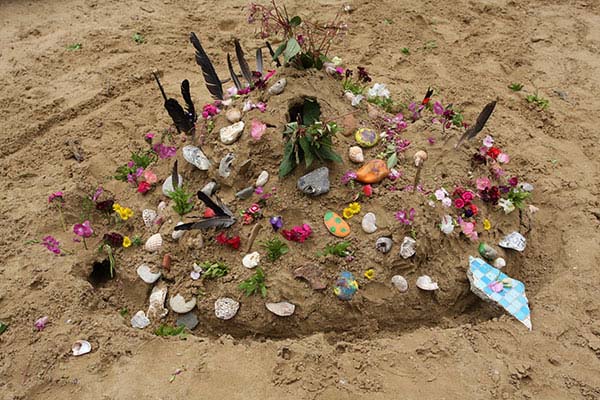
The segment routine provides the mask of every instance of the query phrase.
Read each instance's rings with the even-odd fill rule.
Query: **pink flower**
[[[35,321],[34,326],[38,331],[42,331],[46,326],[49,320],[49,318],[48,316],[44,316]]]
[[[443,115],[444,111],[444,107],[442,105],[439,101],[436,101],[433,106],[433,110],[436,115]]]
[[[459,224],[462,230],[462,233],[466,236],[470,238],[470,240],[475,241],[478,239],[478,233],[476,232],[474,223],[470,222],[466,222],[461,219],[459,219]]]
[[[204,119],[208,119],[218,114],[220,110],[213,104],[207,104],[203,106],[202,116]]]
[[[312,234],[312,229],[308,224],[304,224],[301,226],[296,226],[289,230],[282,230],[282,234],[287,240],[302,243]]]
[[[435,143],[435,139],[433,137],[429,137],[428,139],[428,143],[431,145],[434,145]]]
[[[465,203],[463,199],[462,198],[458,198],[454,200],[454,204],[456,208],[461,209],[464,207]]]
[[[473,193],[469,191],[465,191],[461,196],[465,203],[466,204],[472,201],[474,196],[473,197]]]
[[[93,230],[90,224],[90,221],[87,220],[80,224],[75,224],[73,227],[73,232],[77,235],[84,238],[88,238],[92,236],[93,232]]]
[[[448,194],[446,190],[442,188],[440,188],[434,192],[436,199],[440,201],[447,197]]]
[[[490,136],[488,134],[483,140],[483,145],[488,149],[492,147],[494,143],[494,139]]]
[[[53,193],[48,197],[48,201],[49,203],[57,199],[61,200],[62,202],[63,198],[63,193],[62,191],[58,191]]]
[[[263,194],[264,190],[263,187],[259,186],[257,187],[256,187],[254,192],[259,195]]]
[[[389,174],[387,178],[392,181],[394,181],[402,176],[402,172],[398,171],[394,169],[391,169]]]
[[[176,155],[177,148],[173,146],[166,146],[161,143],[157,143],[153,148],[154,151],[158,154],[159,158],[163,159],[170,158]]]
[[[149,170],[145,170],[143,174],[144,178],[150,185],[155,184],[158,180],[157,176],[153,172]]]
[[[60,244],[54,237],[50,236],[47,236],[42,239],[42,243],[40,243],[48,249],[48,250],[57,255],[61,254]]]
[[[141,182],[140,182],[137,188],[137,192],[144,194],[148,192],[151,188],[151,186],[147,181],[143,181]]]
[[[266,124],[265,124],[258,120],[254,119],[251,122],[251,134],[252,138],[256,140],[260,140],[263,134],[265,133],[266,129]]]
[[[508,154],[504,153],[500,153],[497,157],[497,161],[500,163],[505,164],[509,162],[510,160],[510,158]]]
[[[259,109],[260,112],[265,112],[267,107],[267,104],[263,102],[260,102],[255,105],[257,109]]]
[[[249,207],[248,212],[252,214],[255,214],[261,211],[260,206],[258,204],[254,203]]]
[[[484,178],[478,178],[476,181],[476,185],[478,190],[485,190],[490,188],[491,186],[491,181],[486,177],[482,177]]]
[[[504,287],[503,283],[498,281],[493,281],[495,282],[491,282],[488,286],[493,292],[497,293],[501,292],[504,288]]]
[[[153,132],[149,132],[144,135],[144,139],[147,143],[151,144],[153,139],[155,135]]]

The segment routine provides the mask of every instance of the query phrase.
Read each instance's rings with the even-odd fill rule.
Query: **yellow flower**
[[[115,210],[119,215],[121,219],[125,221],[132,217],[133,215],[133,211],[129,208],[124,208],[120,206],[119,206],[117,210]]]
[[[361,208],[360,204],[356,202],[352,202],[354,203],[350,203],[348,207],[351,211],[353,214],[357,214],[360,212]]]
[[[375,275],[375,271],[372,269],[368,269],[364,274],[365,277],[370,280],[374,279]]]
[[[120,213],[120,211],[122,208],[118,203],[114,203],[113,206],[113,211],[116,211],[114,212]]]
[[[343,216],[346,220],[347,219],[351,218],[354,214],[350,209],[351,208],[345,208],[343,211]]]
[[[483,225],[484,229],[485,230],[487,231],[491,229],[491,223],[488,219],[484,219],[483,221]]]
[[[125,249],[126,248],[130,247],[132,243],[130,238],[128,236],[124,236],[122,245]]]

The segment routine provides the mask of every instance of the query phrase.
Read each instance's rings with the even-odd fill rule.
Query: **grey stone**
[[[254,187],[252,186],[250,186],[243,189],[236,193],[236,197],[237,197],[240,199],[245,200],[251,197],[254,192]]]
[[[209,170],[211,165],[210,161],[200,148],[193,146],[188,145],[183,147],[182,151],[184,159],[191,164],[195,166],[199,169],[204,171]]]
[[[185,314],[179,315],[176,321],[176,325],[178,326],[183,325],[190,330],[193,330],[198,324],[198,318],[195,312],[190,312]]]
[[[244,129],[244,121],[240,121],[228,126],[220,129],[220,139],[223,144],[231,144],[237,141],[241,135]]]
[[[327,167],[321,167],[299,178],[297,184],[298,189],[304,193],[311,196],[317,196],[328,192],[330,188],[329,175],[329,171]]]

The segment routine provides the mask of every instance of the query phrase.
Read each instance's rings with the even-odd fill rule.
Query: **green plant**
[[[347,241],[342,242],[334,245],[327,245],[322,253],[320,253],[321,256],[334,255],[340,257],[346,257],[352,255],[352,251],[348,249],[351,243]]]
[[[401,53],[405,55],[409,55],[410,53],[410,52],[409,48],[405,47],[401,49]]]
[[[8,325],[2,322],[0,322],[0,335],[4,333],[8,328]]]
[[[386,18],[386,19],[383,20],[384,23],[390,25],[394,23],[395,22],[391,19]]]
[[[145,43],[145,39],[140,33],[137,33],[133,34],[132,38],[137,44],[141,44]]]
[[[263,298],[267,296],[267,288],[265,284],[265,277],[264,273],[260,267],[258,267],[253,275],[248,279],[244,281],[239,285],[239,289],[243,291],[247,297],[254,294],[260,293]]]
[[[80,43],[76,43],[66,46],[66,49],[72,51],[76,50],[80,50],[82,48],[82,44]]]
[[[521,91],[524,86],[523,84],[519,83],[512,83],[507,87],[511,90],[516,92]]]
[[[217,261],[216,262],[210,261],[206,261],[200,265],[203,271],[203,277],[207,279],[214,279],[222,277],[228,274],[229,268],[225,263]]]
[[[368,102],[376,105],[382,108],[387,112],[390,113],[394,113],[394,111],[396,107],[394,102],[392,98],[390,97],[369,97],[367,100]]]
[[[287,254],[289,250],[288,246],[278,238],[274,238],[272,239],[261,243],[261,247],[265,248],[267,252],[267,256],[270,261],[275,261],[285,254]]]
[[[529,95],[526,96],[526,100],[528,103],[532,103],[542,110],[546,110],[549,106],[550,103],[549,100],[544,98],[540,96],[537,93]]]
[[[530,197],[531,193],[526,191],[521,190],[516,188],[512,188],[509,192],[507,198],[513,203],[515,207],[521,209],[525,206],[524,201],[528,198]]]
[[[176,336],[181,335],[184,331],[186,326],[182,325],[175,327],[169,326],[165,324],[161,324],[154,332],[155,335],[164,337],[169,336]]]
[[[192,210],[194,206],[193,199],[194,194],[188,191],[182,186],[178,186],[172,191],[168,192],[170,198],[174,201],[173,210],[182,216],[188,213]]]
[[[129,311],[127,307],[126,307],[119,309],[119,313],[122,317],[126,317],[129,313]]]
[[[131,162],[128,163],[117,168],[114,178],[123,182],[127,182],[130,175],[134,176],[139,168],[146,169],[151,163],[155,162],[158,158],[156,152],[150,149],[151,150],[141,150],[137,152],[131,152]]]

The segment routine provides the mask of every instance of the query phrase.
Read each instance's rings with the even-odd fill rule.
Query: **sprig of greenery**
[[[80,43],[73,43],[73,44],[66,46],[66,49],[70,51],[79,50],[82,48],[82,44]]]
[[[131,161],[133,161],[133,166],[130,167],[126,164],[121,166],[117,168],[114,178],[121,181],[127,182],[129,174],[135,174],[138,168],[146,169],[149,165],[156,161],[158,158],[155,152],[151,150],[141,150],[137,152],[131,152]]]
[[[154,332],[155,335],[164,337],[169,336],[176,336],[180,335],[184,332],[185,328],[184,324],[177,327],[175,327],[169,326],[165,324],[161,324]]]
[[[523,209],[525,205],[524,201],[528,198],[530,197],[531,193],[526,191],[521,190],[516,188],[512,188],[508,194],[508,198],[515,206],[516,207],[520,209]]]
[[[173,210],[182,216],[188,213],[192,210],[194,206],[193,199],[194,194],[188,191],[182,186],[178,186],[172,191],[168,192],[170,198],[174,201]]]
[[[2,322],[0,322],[0,335],[4,333],[8,328],[8,324],[6,324]]]
[[[326,246],[323,252],[318,255],[322,256],[333,255],[340,257],[347,257],[353,253],[350,249],[349,251],[350,242],[346,241],[342,242],[334,245],[326,245]]]
[[[206,261],[200,265],[203,271],[203,277],[207,279],[214,279],[222,277],[228,274],[229,268],[225,263],[217,261],[215,262],[210,261]]]
[[[532,103],[542,110],[546,110],[549,106],[550,103],[549,100],[542,97],[536,93],[534,94],[528,95],[526,96],[526,100],[528,103]]]
[[[289,247],[283,242],[278,238],[274,238],[270,240],[261,243],[261,247],[265,248],[267,252],[267,256],[270,261],[275,261],[285,254],[289,253]]]
[[[344,92],[349,91],[353,93],[355,95],[361,95],[364,93],[365,87],[363,84],[350,78],[347,78],[342,81]]]
[[[521,91],[524,86],[523,84],[519,83],[512,83],[507,87],[511,90],[515,92]]]
[[[129,311],[127,307],[126,307],[119,309],[119,315],[120,313],[121,317],[125,318],[129,313]]]
[[[145,39],[140,33],[137,33],[133,34],[132,38],[137,44],[141,44],[145,43]]]
[[[410,52],[409,48],[405,47],[401,49],[401,53],[405,55],[409,55],[410,53]]]
[[[248,279],[244,281],[239,285],[239,289],[243,291],[247,297],[248,296],[260,293],[263,298],[267,296],[267,288],[265,284],[265,277],[264,273],[260,267],[258,267],[253,275]]]
[[[385,111],[389,113],[393,113],[396,107],[394,102],[392,98],[390,97],[371,97],[367,99],[368,102],[376,105],[384,109]]]

